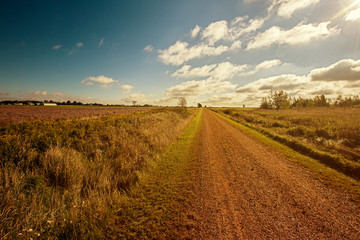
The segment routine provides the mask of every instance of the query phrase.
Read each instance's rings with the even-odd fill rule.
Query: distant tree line
[[[15,105],[19,104],[26,105],[39,105],[42,103],[55,103],[58,105],[70,105],[93,106],[118,106],[123,107],[127,106],[128,107],[132,105],[118,104],[111,104],[91,103],[84,103],[77,101],[71,101],[69,100],[65,102],[66,101],[60,101],[46,100],[42,101],[28,100],[6,100],[4,101],[0,101],[0,105]],[[153,105],[145,104],[143,105],[134,105],[134,102],[132,106],[139,107],[153,107]],[[136,104],[136,100],[135,103]]]
[[[259,108],[268,109],[282,109],[295,108],[318,107],[328,107],[332,106],[339,107],[350,107],[360,105],[360,99],[359,95],[347,97],[343,98],[340,94],[335,100],[328,98],[324,95],[316,96],[313,98],[304,98],[300,97],[296,98],[296,97],[291,98],[285,91],[270,91],[268,96],[263,98]]]

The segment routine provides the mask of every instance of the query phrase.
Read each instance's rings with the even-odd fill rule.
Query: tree
[[[201,108],[202,106],[202,104],[200,103],[198,103],[198,107]]]
[[[136,106],[137,101],[133,100],[132,102],[134,107],[135,106]]]
[[[271,103],[268,99],[267,97],[263,97],[262,100],[260,107],[260,108],[265,109],[271,109],[272,107]]]
[[[187,101],[185,97],[179,97],[178,100],[178,106],[182,107],[186,107],[187,105]]]
[[[262,98],[262,102],[261,103],[260,108],[269,109],[275,108],[276,109],[286,109],[290,107],[291,102],[286,92],[282,91],[276,92],[278,91],[273,92],[272,89],[269,93],[268,97],[266,97]]]
[[[272,100],[273,106],[277,109],[286,109],[290,107],[290,100],[287,93],[281,90],[282,91],[276,92],[270,91],[270,93]]]

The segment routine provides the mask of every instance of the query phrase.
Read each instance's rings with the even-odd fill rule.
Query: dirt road
[[[195,239],[360,239],[360,203],[352,201],[350,195],[325,185],[317,179],[315,174],[288,160],[279,153],[245,135],[238,129],[208,110],[203,111],[203,126],[201,132],[201,140],[196,152],[197,164],[194,176],[195,185],[193,190],[195,198],[188,216],[196,222],[195,227],[189,231],[190,238]]]

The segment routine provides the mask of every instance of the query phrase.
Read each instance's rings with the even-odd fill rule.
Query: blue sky
[[[360,0],[260,0],[216,1],[212,0],[154,1],[62,1],[4,1],[0,10],[0,99],[23,99],[92,102],[130,104],[134,100],[141,104],[176,105],[177,99],[182,96],[187,98],[189,105],[194,105],[198,102],[212,106],[258,106],[262,97],[266,96],[269,90],[285,90],[292,96],[312,97],[321,93],[333,98],[340,94],[346,96],[360,94]]]

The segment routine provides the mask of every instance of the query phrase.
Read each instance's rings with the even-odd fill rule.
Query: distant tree
[[[260,108],[265,109],[271,109],[272,107],[271,101],[266,97],[263,97],[260,105]]]
[[[135,106],[136,106],[137,101],[133,100],[132,102],[134,107]]]
[[[320,95],[322,96],[315,96],[313,100],[314,104],[314,106],[321,107],[326,107],[330,105],[329,101],[326,99],[325,95]]]
[[[290,100],[287,93],[281,90],[281,91],[278,92],[274,91],[276,92],[271,91],[270,93],[272,100],[273,105],[275,108],[276,109],[286,109],[290,107]]]
[[[201,108],[202,106],[202,104],[200,103],[198,103],[198,107]]]
[[[178,100],[178,106],[182,107],[186,107],[187,105],[187,101],[185,97],[179,97]]]
[[[285,109],[290,108],[291,103],[291,99],[289,98],[287,93],[283,91],[282,90],[278,92],[276,90],[275,92],[271,90],[269,93],[268,97],[266,97],[262,98],[262,102],[261,103],[260,108],[269,109],[275,108],[276,109]]]
[[[66,103],[66,105],[71,105],[71,101],[69,99]]]

